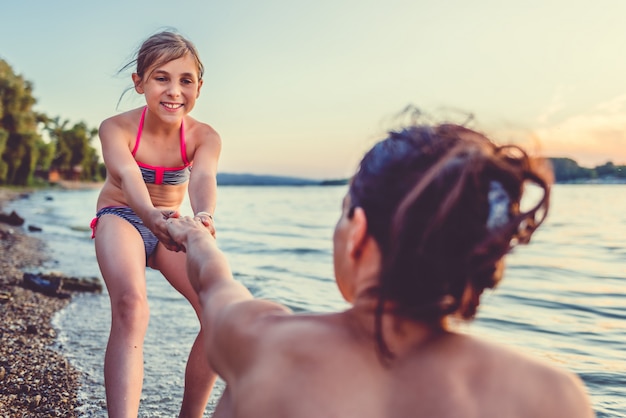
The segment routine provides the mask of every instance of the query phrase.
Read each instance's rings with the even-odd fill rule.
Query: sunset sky
[[[130,73],[115,75],[145,38],[162,28],[173,27],[196,43],[206,68],[204,88],[192,116],[213,125],[224,139],[219,171],[291,175],[314,178],[346,177],[353,172],[363,152],[393,126],[394,116],[410,103],[439,118],[472,113],[477,127],[500,141],[526,141],[545,155],[571,157],[585,167],[609,162],[626,165],[626,2],[622,0],[530,0],[522,2],[487,0],[466,1],[402,0],[319,0],[312,2],[293,0],[100,1],[61,0],[49,2],[26,0],[5,2],[0,11],[0,56],[33,85],[38,111],[97,127],[105,117],[142,105],[143,99],[132,92],[115,109],[119,96],[131,84]]]

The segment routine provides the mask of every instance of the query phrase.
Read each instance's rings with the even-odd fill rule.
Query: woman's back
[[[402,325],[403,335],[386,335],[387,342],[394,348],[395,357],[387,363],[381,362],[367,317],[352,310],[341,314],[267,317],[256,326],[253,357],[263,360],[251,362],[244,379],[231,380],[230,391],[238,406],[232,413],[233,417],[283,416],[292,418],[307,417],[436,417],[440,418],[453,417],[533,417],[576,416],[576,406],[567,399],[567,392],[579,394],[580,384],[576,378],[503,348],[489,344],[465,335],[440,331],[424,335],[422,326],[417,326],[418,332],[412,334],[410,326]]]

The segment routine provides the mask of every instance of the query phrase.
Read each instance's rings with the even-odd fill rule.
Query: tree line
[[[626,180],[626,165],[616,165],[610,162],[592,168],[580,167],[576,161],[569,158],[550,158],[554,172],[556,181],[561,183],[580,182],[603,179],[606,180],[612,179],[619,180]]]
[[[36,100],[33,96],[33,84],[14,72],[11,66],[4,60],[0,58],[0,185],[32,185],[48,181],[51,172],[56,173],[60,179],[71,179],[85,181],[98,181],[104,179],[105,171],[95,148],[91,145],[98,132],[96,128],[90,128],[83,122],[71,124],[68,120],[62,120],[59,116],[53,117],[33,110]]]

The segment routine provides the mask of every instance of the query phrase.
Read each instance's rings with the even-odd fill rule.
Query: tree
[[[98,133],[97,129],[91,129],[83,122],[76,123],[72,128],[67,128],[69,121],[67,120],[61,121],[59,117],[47,121],[46,126],[55,150],[49,167],[57,169],[64,177],[80,180],[93,180],[100,179],[98,167],[99,162],[99,158],[95,149],[91,146],[91,142]]]
[[[33,85],[21,76],[16,74],[7,62],[0,59],[0,184],[27,185],[33,183],[35,173],[41,173],[47,178],[48,171],[52,168],[58,169],[64,177],[82,180],[101,180],[101,170],[99,166],[99,158],[95,149],[91,146],[91,142],[97,134],[97,129],[91,129],[83,122],[76,123],[73,127],[68,128],[69,120],[61,121],[60,117],[50,118],[46,114],[34,112],[33,107],[36,101],[32,94]],[[50,142],[45,142],[40,133],[43,127],[50,135]]]
[[[5,61],[0,59],[0,184],[6,184],[25,185],[31,182],[41,147],[42,139],[37,130],[37,116],[32,108],[36,101],[32,94],[33,85],[21,76],[15,74],[9,64]]]
[[[577,162],[569,158],[550,158],[553,168],[556,181],[560,182],[595,178],[596,174],[595,170],[590,169],[579,166]]]

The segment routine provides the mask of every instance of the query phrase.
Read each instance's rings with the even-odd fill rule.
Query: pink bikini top
[[[136,161],[140,169],[145,183],[150,184],[178,185],[187,182],[189,179],[191,168],[191,163],[187,160],[185,139],[183,122],[181,120],[180,137],[180,149],[182,160],[185,165],[177,167],[163,167],[153,166]],[[147,107],[145,107],[142,112],[135,144],[131,154],[135,157],[140,141]]]

